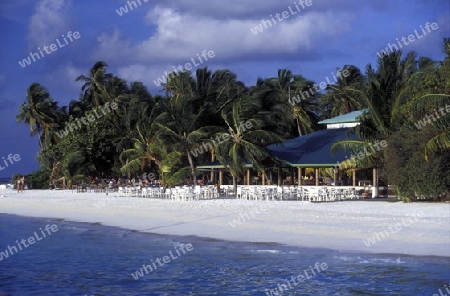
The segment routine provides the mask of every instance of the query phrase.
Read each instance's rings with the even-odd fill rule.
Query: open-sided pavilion
[[[355,140],[360,139],[351,129],[360,123],[359,117],[365,110],[359,110],[322,121],[318,123],[326,125],[326,129],[321,130],[302,136],[290,139],[283,142],[270,145],[267,148],[274,161],[266,166],[266,174],[262,174],[260,183],[258,177],[251,178],[252,164],[246,164],[247,172],[244,184],[249,185],[255,184],[262,185],[273,185],[272,176],[272,170],[277,167],[278,175],[278,186],[283,185],[280,173],[283,167],[292,171],[290,184],[319,186],[323,185],[363,187],[371,184],[372,197],[378,197],[378,182],[377,169],[372,167],[371,180],[368,180],[367,174],[362,178],[358,178],[358,169],[351,168],[352,178],[348,180],[340,180],[340,173],[339,164],[347,160],[350,154],[342,151],[331,152],[332,145],[338,141],[350,139]],[[214,170],[218,172],[220,184],[223,184],[223,174],[228,168],[224,165],[217,162],[212,164],[199,166],[198,169],[205,170]],[[331,168],[333,172],[332,184],[326,184],[320,181],[319,168]],[[314,170],[313,181],[302,180],[307,168]],[[271,177],[266,180],[267,175]]]

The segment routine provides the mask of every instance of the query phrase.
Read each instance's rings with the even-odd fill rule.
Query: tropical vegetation
[[[161,86],[161,95],[151,95],[142,82],[128,82],[109,71],[106,62],[100,60],[84,75],[80,75],[75,81],[81,83],[80,96],[65,106],[60,106],[40,83],[31,84],[16,120],[29,126],[31,136],[37,136],[40,149],[38,157],[44,177],[48,176],[50,183],[63,177],[69,184],[79,182],[87,177],[110,178],[130,178],[147,173],[154,173],[166,187],[183,183],[196,184],[204,172],[198,171],[198,166],[217,161],[226,167],[235,186],[244,175],[246,165],[251,164],[255,171],[265,175],[264,164],[270,161],[276,163],[265,147],[271,144],[310,133],[322,128],[317,124],[320,120],[358,110],[364,110],[360,125],[354,129],[361,140],[336,143],[335,149],[349,149],[355,151],[366,147],[376,140],[386,140],[390,146],[371,157],[357,162],[357,167],[379,167],[383,181],[388,184],[396,184],[401,191],[410,197],[423,195],[439,197],[449,193],[450,183],[449,179],[450,115],[443,116],[420,129],[414,124],[436,110],[450,105],[450,38],[444,38],[445,61],[435,61],[412,52],[405,54],[398,50],[378,58],[377,66],[367,65],[364,73],[354,65],[344,65],[341,70],[346,70],[349,75],[339,77],[336,83],[328,86],[324,92],[312,91],[313,80],[287,69],[279,69],[275,77],[258,78],[254,85],[247,86],[229,69],[212,70],[200,67],[193,73],[184,71],[170,74]],[[61,131],[97,112],[107,103],[116,103],[118,108],[85,124],[61,137]],[[212,143],[214,137],[224,133],[231,135],[228,140],[197,156],[190,152],[204,142]],[[252,129],[242,129],[241,122],[251,122]],[[308,91],[308,97],[300,96]]]

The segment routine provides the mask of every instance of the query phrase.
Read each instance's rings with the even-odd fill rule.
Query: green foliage
[[[70,102],[69,106],[59,107],[45,88],[36,83],[31,84],[16,120],[29,125],[31,135],[38,135],[41,149],[38,155],[41,171],[32,176],[33,186],[42,187],[64,176],[66,180],[76,182],[87,176],[109,177],[132,176],[152,171],[163,177],[164,186],[197,181],[197,165],[218,160],[230,169],[234,180],[245,172],[245,163],[252,163],[256,170],[262,171],[262,163],[271,158],[265,147],[269,144],[309,133],[320,128],[317,123],[322,118],[364,108],[368,111],[361,117],[361,125],[354,130],[363,138],[358,142],[337,143],[335,147],[357,152],[376,140],[387,139],[389,152],[383,151],[358,162],[358,166],[383,168],[385,173],[381,178],[399,186],[399,192],[408,196],[419,194],[437,196],[449,185],[447,177],[440,172],[449,172],[444,164],[448,163],[450,115],[422,131],[412,131],[414,122],[447,102],[450,88],[450,43],[448,37],[444,42],[445,61],[437,63],[427,58],[417,58],[415,53],[394,52],[379,59],[376,69],[368,65],[364,74],[354,66],[346,65],[342,68],[350,74],[339,78],[336,84],[328,86],[325,96],[313,89],[314,82],[287,69],[279,69],[275,78],[257,79],[254,85],[247,87],[233,73],[226,69],[212,72],[206,68],[197,69],[195,73],[183,72],[171,74],[163,86],[164,96],[152,96],[141,82],[127,82],[107,71],[107,64],[100,60],[85,75],[81,75],[75,80],[82,82],[80,98]],[[211,138],[224,133],[230,134],[230,139],[195,157],[189,152],[203,143],[212,143]],[[87,124],[77,123],[95,111],[103,116]],[[117,104],[118,108],[106,114],[100,112],[106,103]],[[62,131],[72,124],[78,124],[77,128],[60,137]],[[251,129],[242,130],[241,123],[252,123]],[[423,153],[431,160],[425,163]],[[310,92],[306,98],[300,94]]]
[[[26,183],[28,187],[28,189],[47,189],[49,188],[49,184],[50,170],[49,170],[45,168],[40,168],[38,171],[34,171],[34,172],[30,174],[25,176]]]
[[[324,110],[324,114],[327,118],[349,113],[363,108],[363,100],[358,92],[349,90],[352,89],[360,91],[364,91],[365,87],[364,82],[364,77],[359,69],[352,65],[346,65],[338,72],[340,73],[337,77],[337,81],[335,85],[327,85],[327,91],[325,95],[320,98],[320,102]]]
[[[389,145],[385,150],[385,164],[381,174],[389,180],[390,184],[396,184],[404,199],[414,199],[421,196],[436,198],[445,194],[450,188],[450,168],[447,163],[450,163],[450,150],[437,153],[426,162],[423,156],[423,151],[427,140],[433,137],[437,130],[430,126],[420,131],[416,131],[411,129],[406,129],[393,133],[388,139]]]
[[[407,194],[401,190],[399,186],[395,186],[395,192],[396,196],[400,198],[400,200],[406,203],[407,203],[411,202],[411,198],[408,197],[408,194]]]
[[[49,187],[49,182],[50,170],[49,170],[45,168],[41,168],[37,171],[35,171],[30,174],[24,176],[25,178],[25,185],[26,185],[28,189],[48,189]],[[15,189],[17,189],[17,180],[23,176],[19,174],[16,174],[12,176],[12,183]]]
[[[56,138],[54,132],[55,129],[59,127],[60,121],[65,119],[66,115],[64,108],[59,108],[56,102],[54,102],[47,90],[38,83],[32,83],[27,91],[27,100],[21,104],[18,115],[16,117],[17,122],[28,124],[30,128],[30,135],[32,136],[39,135],[39,144],[42,149],[56,142]]]

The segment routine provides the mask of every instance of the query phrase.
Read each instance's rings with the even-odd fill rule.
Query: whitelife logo
[[[88,114],[80,118],[76,118],[73,122],[69,123],[66,125],[64,130],[61,130],[55,133],[60,138],[66,136],[71,132],[75,131],[82,127],[81,123],[83,123],[87,126],[91,123],[100,118],[103,116],[105,116],[111,112],[111,110],[115,110],[118,108],[118,104],[114,102],[113,103],[107,102],[106,102],[104,106],[100,107],[101,106],[98,106],[92,110],[93,111]],[[100,115],[97,111],[98,111],[101,110],[101,111]],[[95,118],[94,116],[95,113]]]
[[[316,262],[314,267],[309,266],[309,270],[307,269],[303,270],[303,273],[296,275],[298,276],[293,276],[289,279],[284,279],[288,284],[278,284],[275,289],[266,289],[265,292],[267,296],[273,296],[282,295],[284,291],[287,291],[294,288],[301,283],[305,281],[315,277],[320,274],[324,271],[328,269],[327,263],[323,262],[322,263]],[[311,270],[311,274],[307,273]],[[316,273],[317,270],[317,275]],[[292,286],[291,284],[292,281]]]
[[[437,23],[435,22],[431,23],[427,22],[424,29],[421,25],[420,27],[422,31],[423,35],[419,35],[421,34],[417,30],[414,30],[414,34],[411,34],[406,37],[402,36],[401,41],[397,38],[396,37],[397,44],[392,44],[388,43],[387,47],[377,52],[378,57],[382,57],[389,54],[389,52],[398,51],[398,50],[403,48],[402,44],[402,42],[405,47],[406,46],[415,41],[422,38],[427,35],[427,34],[432,32],[430,28],[434,31],[438,29],[439,27]],[[405,40],[408,39],[408,41]]]
[[[440,119],[441,116],[446,116],[446,113],[450,114],[450,105],[446,104],[445,108],[444,107],[440,107],[439,110],[441,113],[438,112],[438,109],[436,109],[434,114],[429,114],[425,116],[422,120],[420,120],[416,123],[414,123],[414,124],[418,130],[426,126],[428,121],[429,124],[432,124],[432,120],[434,122]]]
[[[189,243],[187,244],[180,244],[179,246],[175,246],[175,251],[178,256],[175,256],[170,250],[169,253],[170,257],[168,256],[163,256],[163,258],[158,257],[154,260],[158,263],[159,267],[161,267],[168,263],[193,250],[193,245]],[[144,270],[146,275],[150,272],[156,271],[158,267],[152,259],[151,261],[151,265],[143,265],[142,268],[131,274],[134,279],[138,281],[139,278],[144,276]],[[181,254],[180,252],[181,249]]]
[[[436,293],[430,296],[450,296],[450,283],[448,285],[444,284],[444,287],[445,289],[449,294],[445,293],[444,295],[441,289],[440,287],[439,290],[439,294]]]
[[[136,1],[127,1],[127,5],[124,6],[119,8],[120,9],[116,9],[116,11],[119,16],[122,16],[130,11],[127,9],[129,8],[131,12],[133,9],[138,8],[138,3],[140,7],[142,5],[141,0],[137,0]],[[148,0],[142,0],[142,2],[146,3],[150,1]],[[137,3],[135,2],[137,1]],[[134,4],[134,8],[133,6]]]
[[[356,155],[351,154],[350,158],[349,158],[345,160],[340,163],[337,161],[338,166],[342,169],[351,168],[352,168],[356,167],[357,163],[357,159],[362,160],[367,157],[371,156],[371,155],[381,151],[382,149],[387,148],[388,144],[386,140],[378,141],[377,139],[374,143],[370,143],[368,147],[364,147],[363,151],[358,152]],[[375,147],[376,149],[373,148]]]
[[[211,59],[215,57],[215,53],[212,49],[208,51],[204,50],[203,51],[201,55],[197,53],[197,58],[200,63],[198,65],[194,59],[195,58],[191,58],[192,63],[188,62],[183,65],[178,64],[178,67],[172,66],[173,70],[174,71],[170,73],[167,71],[165,71],[163,76],[159,77],[155,80],[153,81],[156,86],[160,87],[162,83],[165,83],[170,74],[171,75],[178,74],[178,72],[189,71],[193,69],[193,67],[196,67],[202,64],[204,63],[202,62],[208,61],[208,56],[210,60]]]
[[[382,231],[380,232],[374,232],[373,236],[368,238],[368,239],[363,241],[367,248],[375,244],[383,239],[386,239],[390,234],[394,234],[397,233],[403,229],[403,227],[407,227],[412,225],[413,224],[418,222],[424,217],[424,213],[421,211],[417,212],[419,213],[412,213],[408,218],[410,219],[408,219],[410,223],[407,223],[406,219],[402,218],[401,219],[401,223],[397,223],[390,225]]]
[[[7,158],[9,161],[11,165],[15,163],[13,162],[17,162],[21,160],[21,158],[19,154],[15,154],[13,155],[10,153]],[[5,167],[2,167],[1,163],[0,165],[0,171],[8,167],[9,166],[5,158],[3,156],[2,158],[5,165]]]
[[[34,236],[30,236],[27,240],[23,239],[19,242],[20,241],[16,240],[17,246],[10,246],[8,245],[6,250],[4,252],[0,252],[0,261],[3,261],[5,257],[6,258],[15,254],[22,250],[22,246],[25,248],[41,240],[47,236],[42,228],[39,228],[42,235],[42,237],[40,237],[38,233],[35,231]],[[56,224],[51,225],[51,227],[48,223],[44,228],[48,235],[49,236],[53,233],[59,230]],[[19,250],[17,249],[18,246]]]
[[[343,79],[349,76],[350,72],[346,69],[339,69],[339,70],[335,72],[337,73],[331,72],[332,78],[333,76],[334,82],[330,81],[329,76],[325,77],[326,81],[319,82],[319,86],[315,83],[306,90],[304,91],[300,91],[300,94],[291,98],[289,98],[289,103],[293,106],[297,103],[301,102],[302,100],[306,100],[306,98],[310,98],[310,96],[314,96],[314,94],[326,89],[329,85],[333,85],[339,81],[339,79]],[[301,94],[301,99],[300,97]]]
[[[21,61],[18,62],[21,67],[24,68],[29,65],[31,64],[31,59],[34,63],[37,60],[39,60],[44,57],[44,55],[43,51],[48,55],[55,51],[59,48],[61,48],[69,44],[69,43],[66,38],[67,37],[70,41],[71,42],[80,38],[81,36],[79,32],[77,31],[71,32],[73,31],[69,31],[66,35],[67,36],[62,35],[64,42],[65,43],[60,42],[59,38],[55,39],[57,44],[54,43],[49,46],[43,46],[42,50],[39,46],[38,49],[39,53],[36,53],[30,52],[29,56]]]
[[[276,13],[274,18],[271,14],[270,16],[270,20],[265,20],[263,19],[259,25],[254,27],[250,29],[253,34],[256,35],[263,32],[265,27],[265,29],[267,29],[277,24],[277,19],[279,23],[280,22],[298,13],[303,9],[304,10],[308,7],[312,5],[312,0],[301,0],[299,1],[294,3],[296,10],[296,12],[291,6],[287,6],[289,11],[284,11],[280,14],[281,13]]]
[[[231,135],[227,133],[223,133],[221,134],[216,136],[215,140],[211,137],[212,144],[209,142],[203,142],[202,145],[190,151],[193,156],[196,157],[210,150],[212,151],[213,150],[213,146],[217,149],[218,145],[231,139]],[[238,128],[239,132],[244,132],[249,129],[253,128],[253,124],[249,121],[245,122],[241,121]]]

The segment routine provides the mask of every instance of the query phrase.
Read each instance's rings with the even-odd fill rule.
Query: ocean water
[[[141,233],[113,227],[51,219],[22,217],[0,214],[0,295],[243,295],[439,295],[450,295],[450,267],[450,258],[402,256],[393,254],[368,254],[290,247],[274,244],[228,242],[187,236],[169,236]]]
[[[12,179],[12,177],[0,177],[0,185],[5,184],[10,184]]]

